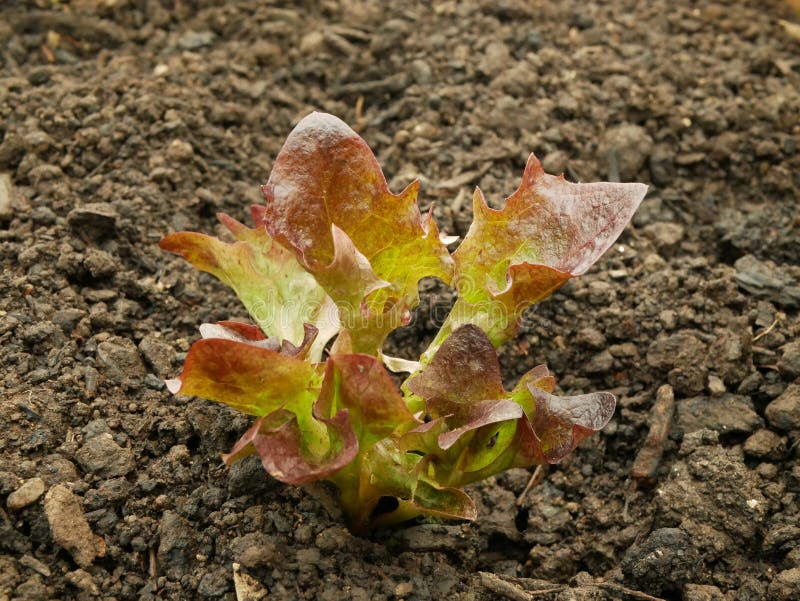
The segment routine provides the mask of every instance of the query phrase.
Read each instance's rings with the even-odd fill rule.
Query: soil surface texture
[[[0,600],[105,599],[343,600],[662,599],[747,601],[800,599],[800,28],[787,2],[775,0],[473,0],[432,2],[215,0],[1,0],[0,13]],[[470,488],[480,513],[474,524],[427,521],[360,539],[347,532],[329,489],[290,487],[269,479],[254,459],[226,469],[219,458],[249,425],[250,418],[208,401],[170,395],[162,380],[176,376],[202,322],[247,318],[232,291],[156,246],[164,234],[183,229],[219,234],[218,210],[245,221],[285,136],[312,109],[334,113],[355,127],[374,149],[395,191],[419,177],[423,209],[433,203],[441,229],[463,237],[470,222],[472,189],[478,184],[495,207],[517,187],[529,152],[572,181],[643,181],[651,190],[628,230],[597,266],[530,312],[518,340],[500,349],[504,376],[510,383],[538,363],[547,363],[565,394],[611,389],[620,399],[614,420],[561,464],[542,470],[526,492],[532,470],[517,469]],[[424,281],[424,301],[411,325],[393,334],[387,352],[413,358],[431,339],[453,292],[436,282]]]

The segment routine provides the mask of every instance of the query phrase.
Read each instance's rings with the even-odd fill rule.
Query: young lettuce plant
[[[202,339],[192,345],[179,378],[167,382],[170,391],[221,402],[257,418],[223,460],[228,464],[255,453],[271,477],[296,486],[324,479],[336,486],[351,530],[359,532],[425,515],[474,520],[476,507],[462,487],[509,468],[561,461],[585,437],[602,428],[612,416],[616,399],[607,391],[577,396],[556,396],[554,379],[543,365],[530,370],[510,392],[504,388],[495,348],[517,334],[522,312],[589,268],[614,243],[645,195],[645,185],[610,183],[573,184],[547,174],[531,154],[520,185],[501,210],[490,209],[479,189],[474,196],[474,223],[453,255],[446,248],[456,240],[440,234],[431,213],[422,217],[417,205],[418,181],[398,194],[391,193],[377,160],[363,139],[336,117],[315,112],[302,120],[286,139],[263,191],[267,204],[251,207],[252,229],[224,214],[217,216],[233,237],[229,243],[200,233],[180,232],[166,236],[159,244],[232,287],[257,325],[227,321],[199,326]],[[418,280],[432,275],[455,287],[458,297],[451,314],[419,362],[390,358],[382,354],[383,343],[391,330],[407,324],[418,301]],[[387,370],[410,373],[399,391]]]

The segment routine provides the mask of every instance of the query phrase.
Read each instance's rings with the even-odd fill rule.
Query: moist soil
[[[462,2],[102,0],[6,2],[0,7],[0,394],[0,600],[103,599],[378,600],[599,599],[800,600],[800,217],[800,35],[787,3],[761,0],[544,1],[466,0]],[[470,489],[481,514],[473,524],[427,521],[361,538],[347,532],[330,490],[287,486],[269,479],[253,459],[226,469],[219,458],[248,426],[250,418],[205,400],[170,396],[162,381],[176,375],[201,323],[247,316],[230,290],[156,247],[161,236],[179,229],[219,233],[215,212],[245,220],[286,134],[311,109],[332,112],[354,126],[373,147],[395,191],[419,177],[423,209],[433,204],[442,230],[463,236],[471,219],[471,192],[477,184],[496,207],[516,188],[529,152],[572,181],[644,181],[651,189],[631,225],[598,265],[528,314],[518,340],[500,349],[504,375],[510,384],[536,364],[547,363],[565,394],[611,389],[620,399],[614,420],[566,460],[539,473],[536,485],[523,494],[533,470],[515,469]],[[425,281],[423,302],[411,326],[394,333],[388,352],[412,358],[429,342],[453,295],[441,283]]]

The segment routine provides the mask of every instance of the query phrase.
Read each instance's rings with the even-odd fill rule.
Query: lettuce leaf
[[[496,347],[516,335],[523,310],[546,298],[571,278],[585,273],[616,240],[644,198],[647,188],[644,184],[598,183],[575,184],[545,173],[533,153],[528,160],[520,186],[506,201],[504,208],[497,210],[489,207],[480,189],[476,189],[473,201],[473,222],[465,238],[453,255],[455,263],[455,284],[459,297],[447,321],[424,357],[429,360],[443,341],[460,325],[472,323],[482,328]]]
[[[453,262],[430,212],[424,219],[417,206],[418,182],[413,182],[399,194],[391,193],[380,166],[365,141],[341,120],[329,114],[313,113],[301,121],[290,134],[277,157],[267,184],[262,187],[266,202],[259,219],[273,237],[294,253],[297,259],[322,285],[337,305],[341,322],[351,333],[355,350],[374,354],[392,329],[408,323],[413,308],[419,303],[418,282],[422,277],[437,276],[448,284],[452,279]]]
[[[400,439],[402,449],[422,452],[429,463],[428,469],[436,481],[451,486],[462,486],[509,468],[542,463],[556,463],[565,457],[587,436],[603,428],[613,415],[616,401],[613,395],[605,392],[563,397],[552,394],[555,383],[544,366],[536,367],[523,377],[513,391],[507,393],[503,387],[498,359],[491,340],[478,326],[467,324],[456,329],[440,348],[425,370],[409,379],[406,387],[425,401],[429,421],[411,430]]]
[[[313,326],[319,331],[310,355],[320,359],[325,344],[339,331],[338,315],[332,301],[311,274],[307,273],[292,254],[274,241],[263,226],[250,228],[224,214],[219,214],[218,218],[234,237],[235,242],[224,242],[214,237],[194,232],[178,232],[167,236],[159,242],[162,249],[179,254],[197,268],[213,275],[234,290],[251,316],[267,337],[276,337],[299,346],[304,340],[306,323]],[[257,222],[258,211],[254,207],[253,214]]]

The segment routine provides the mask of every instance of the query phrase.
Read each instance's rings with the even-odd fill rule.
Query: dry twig
[[[515,503],[517,507],[522,507],[526,497],[532,488],[537,485],[543,480],[547,473],[547,465],[538,465],[522,492],[518,497]]]
[[[512,601],[539,601],[542,596],[553,595],[569,590],[577,592],[596,593],[600,591],[613,594],[613,598],[620,599],[630,598],[639,601],[664,601],[664,599],[611,582],[599,582],[583,584],[573,587],[562,584],[554,584],[539,580],[520,578],[512,578],[486,572],[480,572],[480,583],[485,589],[502,596]]]
[[[763,331],[753,337],[752,342],[756,342],[757,341],[768,334],[774,329],[777,324],[781,322],[784,317],[784,314],[778,314],[772,323]]]
[[[674,394],[671,385],[665,384],[659,388],[656,394],[656,398],[649,415],[650,428],[644,444],[637,455],[632,470],[633,477],[637,480],[650,480],[654,477],[663,454],[664,446],[672,421],[675,407]]]

